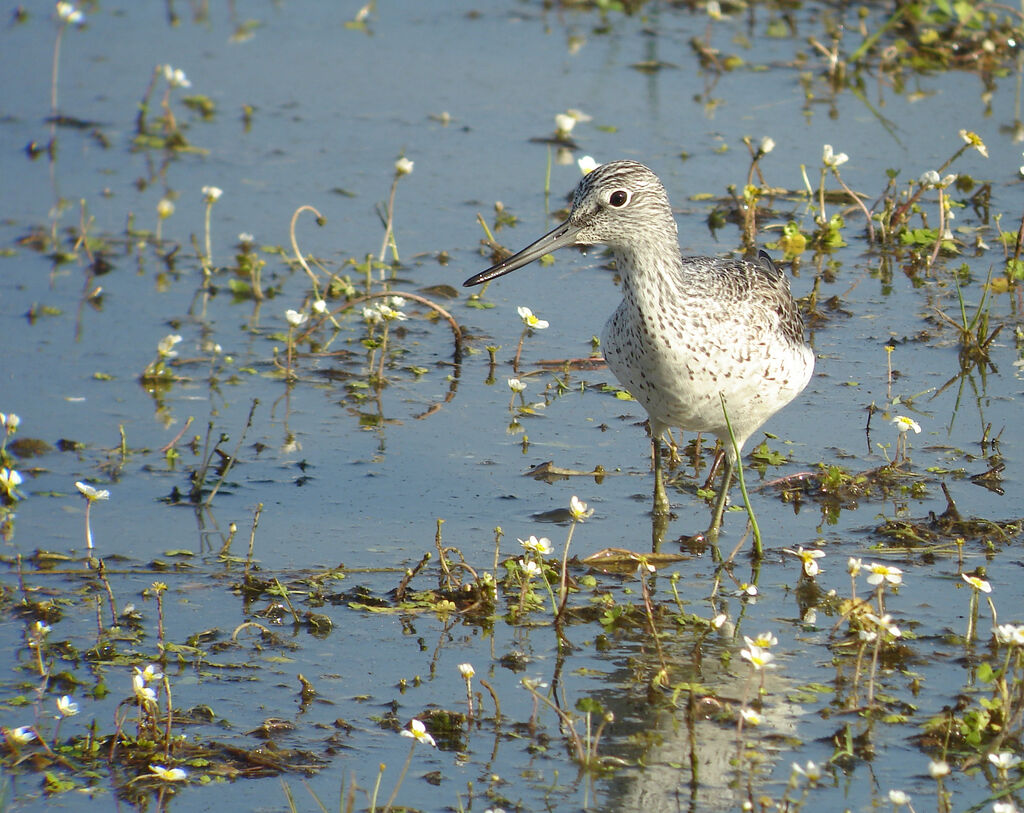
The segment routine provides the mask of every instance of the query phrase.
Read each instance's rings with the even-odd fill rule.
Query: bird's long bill
[[[467,287],[478,285],[504,275],[520,268],[547,254],[551,253],[560,248],[576,244],[576,237],[580,227],[566,221],[533,243],[507,259],[467,279],[463,284]]]

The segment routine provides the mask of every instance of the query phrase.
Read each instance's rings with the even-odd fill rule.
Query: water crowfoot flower
[[[592,156],[586,155],[577,160],[577,164],[582,174],[586,175],[601,165]]]
[[[892,419],[891,423],[896,427],[899,433],[904,434],[909,430],[911,430],[916,434],[921,433],[921,427],[916,421],[906,416],[897,416]]]
[[[419,743],[424,743],[436,748],[436,743],[433,737],[427,732],[424,724],[419,719],[413,719],[410,723],[410,729],[402,729],[401,736],[408,737],[413,739]]]
[[[991,593],[992,589],[991,585],[987,580],[974,576],[966,574],[961,574],[964,581],[976,591],[980,591],[986,593]]]
[[[291,327],[299,327],[308,319],[308,315],[292,309],[287,309],[285,312],[286,319]]]
[[[1005,775],[1010,769],[1015,768],[1022,763],[1021,758],[1008,751],[1003,751],[998,753],[990,753],[987,758],[996,768],[1001,775]]]
[[[149,769],[156,779],[169,782],[178,782],[187,780],[187,774],[183,769],[177,768],[169,769],[163,766],[154,764],[149,766]]]
[[[528,329],[539,330],[545,329],[550,326],[548,321],[539,319],[532,311],[529,307],[523,306],[519,306],[516,311]]]
[[[539,576],[541,573],[541,566],[534,561],[521,559],[520,561],[520,565],[527,578],[528,579]]]
[[[758,646],[748,639],[748,648],[740,651],[740,655],[751,663],[752,667],[757,671],[776,668],[776,664],[773,663],[774,659],[774,655],[768,650]]]
[[[965,144],[977,150],[983,157],[988,158],[988,152],[986,146],[978,134],[972,131],[968,131],[962,128],[959,133]]]
[[[1017,646],[1024,646],[1024,626],[1017,626],[1010,624],[999,625],[994,629],[994,634],[998,643]]]
[[[748,725],[755,726],[760,724],[763,722],[763,718],[761,714],[755,710],[750,708],[742,708],[740,711],[740,716],[744,723]]]
[[[835,169],[849,160],[849,156],[845,153],[834,153],[833,148],[830,144],[825,144],[823,148],[823,164],[827,167]]]
[[[902,790],[893,789],[888,792],[888,800],[897,807],[910,805],[911,797]]]
[[[168,64],[163,66],[163,75],[168,84],[173,88],[178,87],[187,89],[191,87],[191,83],[182,69],[176,69]]]
[[[549,555],[553,552],[553,548],[549,539],[544,537],[538,539],[536,536],[531,535],[528,540],[519,540],[520,543],[527,552],[533,553],[539,556],[545,556]]]
[[[797,546],[796,550],[790,549],[784,549],[784,552],[795,556],[801,560],[803,573],[809,578],[813,578],[821,572],[822,572],[816,560],[825,556],[824,552],[818,549],[806,550],[801,546]]]
[[[414,162],[402,155],[395,163],[395,168],[396,174],[400,176],[410,174],[413,172]]]
[[[204,186],[201,191],[205,202],[210,205],[216,202],[223,194],[223,190],[215,186]]]
[[[84,24],[84,15],[82,11],[76,8],[72,2],[59,2],[55,5],[58,18],[62,23],[69,25],[80,25]]]
[[[68,695],[64,695],[56,701],[57,710],[59,715],[58,719],[75,716],[79,713],[79,706]]]
[[[794,774],[800,776],[805,776],[810,784],[815,784],[821,779],[822,775],[821,767],[812,761],[807,761],[806,767],[802,767],[797,763],[792,763],[792,769]]]
[[[512,377],[507,380],[507,384],[510,390],[514,393],[522,393],[527,388],[527,384],[516,377]]]
[[[19,494],[16,487],[23,483],[22,475],[16,470],[4,467],[0,469],[0,491],[2,491],[4,496],[12,501],[19,499]]]
[[[25,745],[36,739],[36,734],[31,726],[23,726],[12,729],[4,728],[2,731],[4,736],[7,741],[15,746]]]
[[[174,358],[178,355],[177,351],[173,349],[176,345],[182,341],[182,337],[177,334],[169,334],[163,338],[158,342],[157,349],[158,355],[162,358],[167,359]]]
[[[81,481],[76,481],[75,485],[82,495],[86,497],[89,502],[104,500],[109,500],[111,494],[107,489],[99,490]]]
[[[929,762],[928,768],[929,774],[932,778],[937,780],[949,775],[951,770],[949,764],[943,760],[934,760]]]
[[[593,515],[594,509],[588,509],[588,504],[580,500],[577,496],[573,495],[570,501],[570,506],[569,510],[574,522],[581,522]]]
[[[878,563],[871,563],[866,566],[869,573],[867,577],[867,582],[871,585],[876,586],[885,582],[894,585],[899,585],[902,581],[902,572],[899,568],[888,566]]]

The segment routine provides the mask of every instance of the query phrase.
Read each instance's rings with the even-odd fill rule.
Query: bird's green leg
[[[668,515],[670,511],[670,506],[665,489],[662,459],[662,451],[660,438],[652,436],[653,454],[653,459],[655,483],[654,494],[654,505],[653,510],[655,515]]]
[[[733,474],[734,464],[732,460],[732,456],[727,454],[725,457],[725,468],[723,476],[722,484],[715,503],[711,524],[706,532],[706,536],[709,540],[713,541],[717,540],[718,534],[721,526],[723,514],[728,497],[729,488]]]

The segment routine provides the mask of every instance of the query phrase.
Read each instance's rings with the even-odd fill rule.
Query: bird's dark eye
[[[620,208],[628,203],[630,196],[628,192],[620,189],[615,191],[610,195],[609,200],[610,205],[617,208]]]

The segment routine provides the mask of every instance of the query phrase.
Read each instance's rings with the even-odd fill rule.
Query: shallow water
[[[337,565],[386,571],[347,574],[312,611],[329,615],[335,628],[322,638],[282,625],[288,645],[211,654],[206,665],[169,668],[176,706],[211,705],[222,726],[198,726],[198,736],[256,746],[254,731],[267,716],[295,722],[280,747],[309,749],[327,761],[309,783],[330,806],[343,776],[370,788],[384,761],[383,799],[395,785],[409,743],[378,722],[392,708],[402,724],[428,707],[461,708],[466,695],[455,665],[468,661],[496,687],[507,726],[483,723],[455,749],[417,752],[397,801],[426,809],[465,807],[732,810],[749,780],[779,799],[795,762],[829,760],[838,728],[830,695],[796,690],[836,680],[829,634],[839,619],[823,607],[813,621],[788,546],[822,547],[821,588],[848,595],[847,557],[880,558],[905,570],[906,583],[886,607],[915,641],[883,682],[906,719],[871,726],[874,759],[838,761],[808,809],[868,809],[894,787],[914,795],[916,810],[928,809],[936,787],[912,735],[973,681],[974,653],[963,645],[969,594],[949,540],[928,555],[881,551],[880,518],[923,518],[946,509],[940,478],[966,518],[1019,519],[1021,467],[1015,301],[1003,294],[991,303],[991,322],[1006,324],[991,351],[997,372],[971,375],[934,395],[959,369],[955,333],[935,321],[934,308],[959,313],[950,271],[966,263],[964,298],[973,309],[991,267],[1001,271],[1001,250],[944,259],[928,274],[869,252],[858,214],[847,214],[846,246],[815,262],[808,250],[791,279],[795,297],[806,297],[821,272],[820,302],[836,296],[841,310],[807,326],[818,364],[806,391],[764,427],[788,461],[767,471],[767,481],[834,463],[857,473],[882,465],[897,439],[887,419],[905,411],[923,426],[911,440],[911,470],[926,483],[922,493],[861,500],[830,514],[812,500],[786,505],[769,487],[751,496],[768,547],[756,603],[711,596],[717,571],[710,553],[674,565],[686,611],[707,618],[726,611],[731,623],[706,641],[697,667],[698,633],[684,625],[665,641],[673,684],[690,679],[726,701],[750,699],[741,635],[775,631],[779,664],[765,697],[766,733],[750,734],[764,759],[734,783],[735,724],[702,719],[693,731],[703,769],[692,786],[687,717],[650,702],[644,687],[658,661],[645,626],[578,622],[568,635],[581,648],[561,657],[544,613],[533,627],[498,621],[491,630],[453,615],[375,613],[349,606],[357,583],[384,597],[433,545],[436,526],[477,570],[492,568],[495,526],[503,528],[502,557],[520,554],[517,538],[549,536],[559,552],[568,526],[543,520],[578,494],[596,513],[574,532],[572,553],[582,557],[610,546],[649,551],[651,478],[642,409],[599,390],[608,370],[573,370],[559,395],[551,371],[529,375],[527,400],[548,403],[511,433],[507,380],[522,327],[515,307],[528,304],[552,326],[526,338],[522,364],[585,356],[620,295],[599,251],[566,252],[489,286],[486,309],[470,308],[461,281],[486,265],[476,213],[491,221],[497,199],[520,219],[495,237],[515,250],[545,231],[580,175],[574,162],[547,168],[554,115],[572,106],[593,117],[573,130],[579,155],[643,160],[661,176],[675,206],[684,253],[728,253],[740,244],[734,225],[709,232],[707,200],[745,182],[749,160],[741,136],[777,142],[760,166],[770,186],[801,190],[801,164],[816,185],[823,143],[851,154],[841,177],[874,201],[891,167],[910,179],[938,166],[961,145],[960,127],[979,132],[991,157],[967,151],[953,169],[992,182],[991,208],[1014,231],[1020,207],[1015,78],[1000,79],[988,101],[977,76],[954,72],[915,77],[903,94],[879,84],[831,97],[820,78],[808,104],[800,74],[820,67],[789,62],[806,35],[820,36],[820,6],[800,8],[793,37],[766,37],[771,11],[712,26],[712,45],[770,69],[714,73],[700,68],[688,40],[706,35],[707,15],[659,5],[633,17],[468,2],[373,12],[367,34],[343,26],[355,11],[332,4],[285,3],[246,10],[259,18],[249,40],[231,41],[240,22],[224,10],[171,27],[164,6],[106,3],[62,36],[59,110],[96,126],[58,129],[56,161],[26,158],[23,145],[47,142],[54,21],[39,12],[3,30],[0,66],[11,77],[3,115],[0,312],[6,343],[0,409],[20,415],[19,437],[78,440],[83,448],[18,462],[27,477],[3,553],[83,552],[83,509],[76,479],[110,489],[111,500],[93,505],[90,522],[101,555],[128,557],[114,588],[120,603],[136,602],[150,631],[157,610],[141,593],[157,576],[142,566],[160,558],[193,568],[167,573],[166,624],[171,641],[216,628],[221,641],[268,602],[247,603],[231,589],[242,569],[214,557],[229,522],[240,526],[232,552],[244,557],[254,506],[263,503],[254,551],[265,574],[309,574]],[[329,220],[319,229],[306,214],[297,227],[301,249],[362,284],[345,260],[378,253],[384,231],[375,208],[386,200],[396,158],[404,153],[416,166],[397,186],[394,232],[402,261],[392,287],[413,292],[454,285],[458,298],[440,300],[469,334],[470,355],[454,367],[450,329],[414,303],[390,342],[403,352],[378,400],[356,401],[348,385],[361,366],[363,325],[350,315],[331,349],[356,352],[355,360],[302,356],[293,387],[272,372],[273,349],[286,343],[285,308],[301,308],[310,294],[307,276],[269,253],[263,281],[277,294],[260,305],[231,298],[223,273],[204,308],[196,300],[202,277],[191,237],[204,244],[203,185],[225,190],[212,210],[213,263],[231,263],[240,231],[261,246],[288,246],[288,220],[299,205],[314,204]],[[589,696],[616,712],[600,751],[632,761],[608,776],[577,782],[553,713],[540,716],[548,747],[529,749],[530,696],[518,685],[522,675],[556,683],[568,707]],[[194,417],[183,443],[212,425],[233,454],[254,398],[260,400],[230,476],[207,514],[165,501],[175,488],[186,493],[198,457],[186,449],[173,469],[160,451]],[[173,155],[130,148],[136,111],[154,67],[168,62],[185,70],[193,86],[170,97],[189,141],[207,153]],[[155,658],[153,633],[120,667],[80,668],[82,714],[61,729],[71,735],[95,718],[109,731],[116,702],[131,693],[129,664]],[[91,234],[110,238],[112,271],[90,280],[84,252],[62,265],[18,242],[29,230],[77,227],[84,200]],[[284,808],[278,778],[180,787],[176,807]],[[1022,622],[1012,547],[968,540],[962,570],[987,564],[1000,622]],[[166,334],[180,333],[178,382],[155,399],[138,380]],[[689,472],[672,496],[671,540],[704,527],[708,513]],[[124,230],[155,228],[158,200],[177,196],[162,237],[182,245],[171,269]],[[984,800],[999,782],[976,768],[950,778],[957,809]],[[812,228],[804,202],[778,197],[761,225],[763,242],[790,218]],[[77,795],[41,799],[37,776],[11,780],[23,808],[77,804]],[[95,619],[73,616],[54,626],[54,637],[89,647]],[[0,640],[26,665],[23,619],[8,611],[0,625]],[[544,482],[523,474],[547,460],[562,468],[609,474]],[[602,576],[593,591],[638,603],[638,581]],[[1003,496],[970,482],[1000,453]],[[188,93],[207,94],[218,107],[205,122],[179,102]],[[728,554],[743,532],[742,514],[729,513],[721,548]],[[913,405],[875,415],[866,434],[867,408],[914,396]],[[208,341],[230,356],[211,386]],[[102,675],[113,693],[105,700],[84,699],[90,681]],[[296,673],[316,683],[316,701],[300,705]],[[499,664],[513,650],[529,656],[523,674]],[[10,671],[8,696],[28,691],[24,672]],[[39,575],[31,583],[64,590],[77,581]],[[895,378],[889,395],[885,344],[892,339]],[[26,725],[25,709],[11,707],[0,723]],[[102,304],[81,303],[87,286],[102,285]],[[653,74],[630,67],[647,59],[670,64]],[[467,803],[467,782],[495,794]],[[958,211],[956,225],[980,225],[969,207]],[[667,579],[658,576],[657,599],[672,605]],[[12,565],[3,581],[13,599],[19,582]],[[493,376],[483,347],[500,344]],[[42,306],[59,312],[29,321],[25,314]],[[433,564],[413,584],[435,586]],[[309,797],[290,775],[301,808]],[[734,578],[751,578],[742,556]],[[121,462],[119,426],[130,450]],[[420,777],[439,770],[439,786]]]

